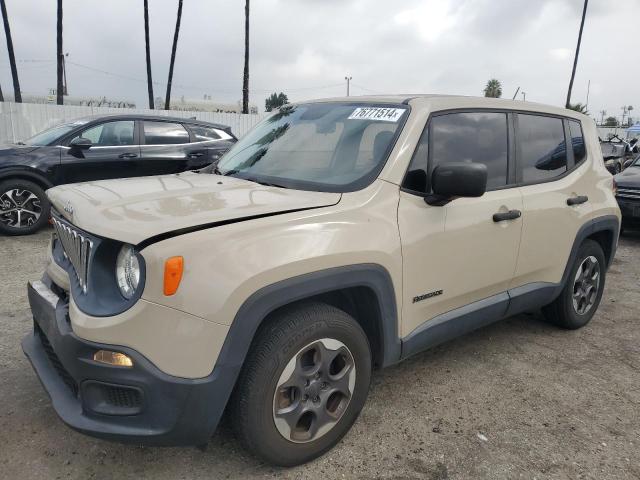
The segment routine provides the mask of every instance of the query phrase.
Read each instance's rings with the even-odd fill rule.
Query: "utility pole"
[[[352,79],[352,77],[350,76],[345,76],[345,80],[347,81],[347,91],[346,95],[347,97],[350,96],[350,82]]]
[[[604,123],[604,118],[607,113],[607,111],[605,110],[601,110],[600,112],[601,116],[601,120],[600,125],[603,125]]]
[[[57,5],[57,89],[56,87],[57,105],[63,105],[63,99],[64,89],[63,82],[63,72],[64,70],[63,65],[64,61],[63,48],[63,0],[58,0]]]
[[[521,93],[523,97],[523,101],[526,101],[526,93],[527,92],[523,91]]]
[[[587,94],[586,97],[585,109],[588,110],[589,99],[590,89],[590,79],[588,82]]]
[[[573,84],[575,76],[581,43],[588,3],[588,0],[585,0],[583,10],[578,39],[576,49],[573,66],[572,73],[568,90],[567,95],[566,103],[565,107],[568,108],[570,107],[570,103]]]
[[[19,82],[16,64],[12,39],[9,22],[5,2],[5,0],[0,0],[0,8],[2,12],[8,52],[12,77],[14,92],[14,101],[21,104],[22,100]]]

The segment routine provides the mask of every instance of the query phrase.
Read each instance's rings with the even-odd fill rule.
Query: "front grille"
[[[640,187],[637,188],[633,187],[618,187],[617,190],[616,197],[629,200],[636,200],[640,201]]]
[[[54,216],[52,217],[57,236],[62,245],[64,253],[72,265],[81,288],[85,294],[87,290],[87,283],[91,254],[93,247],[93,241],[71,226],[61,221]]]
[[[44,350],[50,362],[56,371],[75,397],[78,397],[78,384],[67,371],[61,362],[58,357],[42,329],[36,323],[35,330],[42,344]]]

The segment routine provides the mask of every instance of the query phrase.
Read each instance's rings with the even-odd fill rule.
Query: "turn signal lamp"
[[[100,350],[93,354],[94,361],[110,365],[124,367],[133,367],[133,362],[131,358],[123,353],[106,350]]]
[[[183,272],[184,260],[182,256],[175,256],[165,260],[164,279],[164,286],[163,291],[165,296],[170,296],[175,294],[180,284]]]

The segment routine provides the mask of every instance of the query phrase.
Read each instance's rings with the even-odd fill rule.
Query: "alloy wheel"
[[[285,439],[297,443],[305,443],[313,441],[325,434],[333,428],[344,414],[353,394],[356,380],[356,368],[353,356],[345,344],[335,339],[324,338],[307,344],[287,363],[277,383],[273,400],[273,418],[278,431]]]
[[[0,221],[9,227],[18,228],[24,228],[34,225],[38,220],[42,213],[42,208],[40,199],[32,192],[26,189],[14,188],[0,193]]]
[[[594,305],[597,299],[600,282],[600,265],[596,257],[592,255],[585,258],[580,265],[576,273],[574,280],[572,299],[573,307],[577,314],[583,315],[589,312]]]

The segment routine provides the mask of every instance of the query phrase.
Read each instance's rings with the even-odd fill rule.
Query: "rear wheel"
[[[0,233],[7,235],[24,235],[34,233],[47,223],[49,217],[50,205],[42,188],[33,182],[20,179],[10,179],[0,183]]]
[[[232,420],[238,437],[248,450],[271,463],[284,466],[298,465],[318,457],[334,446],[348,431],[364,405],[367,396],[371,372],[371,356],[367,337],[357,322],[345,312],[324,303],[307,303],[288,308],[279,313],[272,323],[258,335],[246,360],[232,403]]]
[[[569,329],[577,329],[587,324],[593,316],[599,305],[604,288],[606,272],[606,265],[603,250],[597,242],[587,239],[578,250],[578,254],[570,272],[567,283],[558,298],[551,304],[543,308],[543,313],[549,321],[561,327]]]

